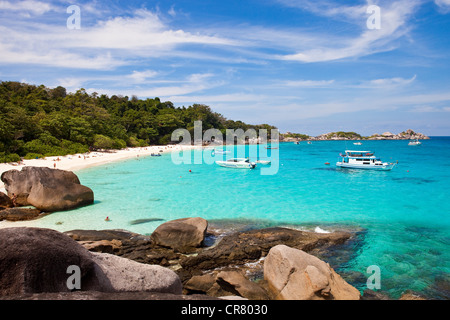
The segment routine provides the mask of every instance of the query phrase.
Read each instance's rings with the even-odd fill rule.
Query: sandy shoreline
[[[178,145],[168,145],[164,146],[151,146],[145,147],[127,148],[119,150],[113,150],[106,152],[101,152],[97,151],[84,154],[79,154],[63,156],[54,156],[41,159],[23,160],[20,164],[0,163],[0,177],[3,172],[14,169],[20,171],[23,167],[30,166],[54,168],[63,170],[74,171],[94,166],[97,166],[116,161],[134,158],[141,156],[149,156],[153,153],[164,153],[195,148],[201,148],[200,146]],[[0,181],[0,191],[6,193],[3,182]]]

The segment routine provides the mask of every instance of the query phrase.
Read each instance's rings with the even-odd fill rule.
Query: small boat
[[[257,160],[256,163],[267,165],[271,163],[271,161],[269,160]]]
[[[311,141],[307,141],[307,144],[312,144],[312,142]]]
[[[220,165],[220,166],[229,168],[246,169],[253,169],[256,167],[256,163],[252,162],[251,163],[249,159],[243,158],[234,158],[224,161],[216,161],[216,164]]]
[[[161,155],[162,154],[156,153],[157,154],[153,153],[150,155],[153,157],[160,157]]]
[[[214,154],[227,154],[231,152],[229,150],[215,149],[211,152]]]
[[[369,151],[358,151],[346,150],[344,154],[340,154],[342,160],[338,162],[337,161],[336,166],[341,168],[362,169],[383,170],[385,171],[392,170],[396,163],[391,163],[383,162],[375,156],[373,152]]]
[[[297,144],[295,145],[299,145],[300,143],[301,142],[297,141],[293,143]]]
[[[417,139],[415,140],[413,140],[408,143],[409,146],[415,146],[423,144]]]
[[[360,142],[356,142],[352,144],[356,145],[362,145],[362,143]]]
[[[267,147],[264,148],[266,149],[278,149],[278,147],[267,146]]]

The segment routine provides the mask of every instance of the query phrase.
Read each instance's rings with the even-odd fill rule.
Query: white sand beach
[[[24,160],[19,163],[0,163],[0,177],[3,172],[14,169],[19,170],[26,166],[45,167],[71,171],[83,169],[88,167],[102,165],[110,162],[145,156],[149,156],[156,153],[163,153],[182,150],[184,149],[201,148],[200,146],[178,145],[167,145],[165,146],[151,146],[145,147],[127,148],[119,150],[110,150],[106,152],[101,152],[97,151],[88,153],[63,156],[58,156],[48,157],[41,159]],[[6,193],[3,182],[0,181],[0,191]]]

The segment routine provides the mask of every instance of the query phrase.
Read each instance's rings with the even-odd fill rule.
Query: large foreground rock
[[[202,246],[205,238],[208,223],[205,219],[197,217],[192,218],[186,218],[169,221],[158,226],[151,236],[151,240],[157,245],[164,247],[168,247],[180,252],[191,252],[197,248]]]
[[[157,265],[151,265],[143,264],[121,257],[106,253],[96,253],[92,252],[94,262],[100,267],[101,271],[109,281],[105,284],[104,291],[121,292],[145,291],[165,293],[182,294],[182,285],[180,280],[174,271],[168,269]]]
[[[15,170],[11,170],[4,172],[1,176],[1,180],[5,183],[5,188],[10,196],[14,193],[17,197],[17,205],[31,205],[42,211],[51,212],[73,209],[82,206],[92,204],[94,200],[94,195],[92,190],[85,186],[81,185],[77,176],[73,172],[42,167],[24,167],[21,171]]]
[[[66,284],[68,277],[67,270],[69,266],[74,265],[79,266],[81,271],[81,280],[82,290],[100,290],[95,268],[95,264],[89,252],[82,246],[70,238],[54,230],[35,228],[7,228],[0,231],[0,296],[15,294],[46,292],[65,292],[69,291]]]
[[[38,228],[9,228],[0,230],[0,296],[31,294],[43,292],[70,292],[67,282],[74,272],[68,270],[68,266],[79,266],[81,291],[118,292],[144,291],[177,294],[181,294],[181,282],[177,275],[171,270],[158,266],[141,264],[127,259],[102,253],[92,253],[68,236],[54,230]]]
[[[328,264],[313,256],[301,250],[296,249],[283,245],[277,245],[270,250],[264,262],[264,278],[267,282],[270,290],[276,299],[285,300],[360,300],[360,294],[358,290],[343,280]]]

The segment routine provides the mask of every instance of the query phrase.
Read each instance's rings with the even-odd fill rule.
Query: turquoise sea
[[[408,146],[408,141],[364,141],[362,146],[355,146],[352,141],[316,141],[311,144],[280,143],[279,149],[270,151],[279,153],[279,169],[276,175],[261,175],[261,165],[253,170],[226,169],[214,164],[174,164],[170,153],[157,157],[138,158],[77,171],[81,183],[93,189],[96,200],[94,205],[67,212],[58,212],[32,222],[33,226],[48,227],[63,231],[75,229],[125,229],[143,234],[149,234],[164,221],[191,216],[200,216],[217,225],[229,226],[264,227],[279,225],[313,230],[318,227],[326,231],[346,229],[358,230],[358,240],[353,245],[353,254],[337,266],[337,270],[352,284],[364,291],[368,266],[375,265],[380,268],[381,289],[395,298],[408,289],[422,293],[434,298],[449,299],[450,267],[450,137],[433,137],[419,146]],[[335,165],[340,152],[348,150],[372,150],[384,161],[399,163],[392,171],[380,172],[361,170],[338,169]],[[186,151],[187,158],[210,156],[211,150]],[[235,146],[233,151],[249,152],[249,146]],[[250,146],[262,152],[263,146]],[[107,215],[111,222],[103,221]]]

